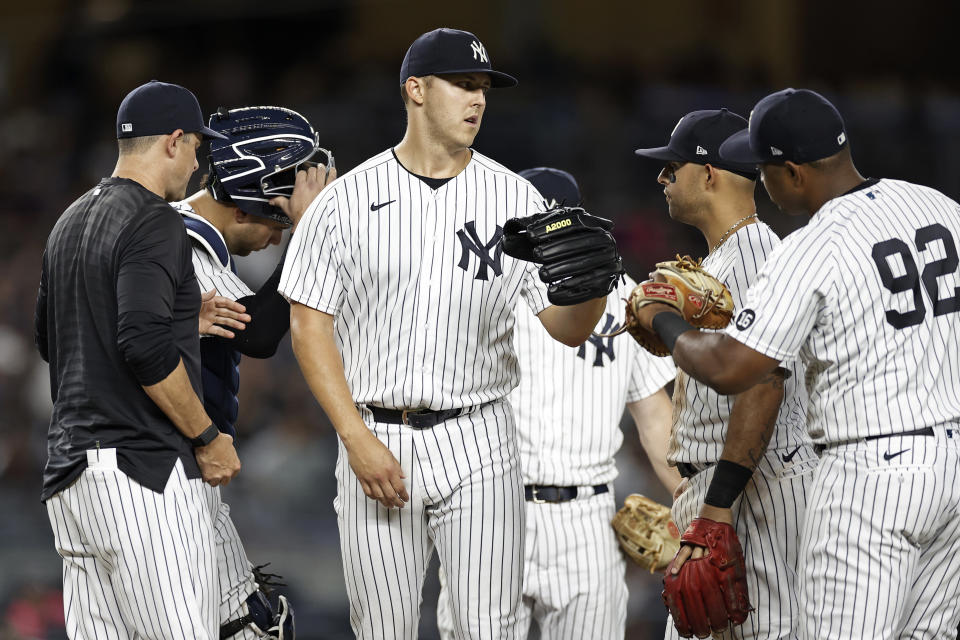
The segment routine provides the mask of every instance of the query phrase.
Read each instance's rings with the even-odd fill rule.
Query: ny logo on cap
[[[473,52],[473,56],[476,61],[479,58],[480,61],[484,63],[488,62],[487,56],[484,47],[478,41],[474,40],[470,45]]]
[[[708,155],[708,154],[707,150],[702,147],[703,146],[697,145],[695,153],[698,155]]]

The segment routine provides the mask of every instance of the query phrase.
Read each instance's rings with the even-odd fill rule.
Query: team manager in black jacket
[[[53,405],[42,494],[64,564],[64,595],[68,634],[72,637],[217,638],[218,602],[212,521],[219,497],[212,487],[227,483],[241,468],[231,437],[213,427],[201,401],[198,320],[201,298],[191,261],[191,249],[180,215],[166,202],[183,199],[203,137],[223,137],[204,126],[200,106],[191,91],[177,85],[153,81],[134,90],[122,101],[117,118],[119,157],[115,171],[71,205],[55,224],[45,248],[36,313],[36,342],[41,355],[49,362]]]

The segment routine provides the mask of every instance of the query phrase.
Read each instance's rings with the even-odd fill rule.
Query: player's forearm
[[[357,411],[345,377],[342,360],[334,339],[333,316],[315,310],[294,302],[291,306],[291,337],[293,350],[305,379],[313,394],[327,415],[344,444],[349,447],[352,441],[361,436],[369,435],[369,430],[363,422]]]
[[[668,466],[667,458],[672,420],[672,404],[665,390],[661,390],[649,397],[627,405],[636,426],[641,444],[648,456],[655,473],[667,490],[672,494],[682,478],[675,467]]]
[[[704,499],[701,516],[715,520],[730,522],[732,518],[731,507],[752,477],[753,472],[765,453],[773,432],[784,395],[784,376],[788,372],[778,368],[753,387],[737,396],[730,416],[723,450]]]
[[[730,416],[725,442],[720,459],[730,461],[752,470],[756,468],[766,451],[773,433],[784,395],[784,370],[779,368],[766,376],[761,382],[736,397]]]
[[[606,296],[589,300],[575,305],[565,306],[552,305],[543,310],[538,317],[545,328],[554,339],[570,347],[576,347],[584,343],[590,335],[602,315],[606,305]]]
[[[181,360],[170,374],[157,383],[142,387],[147,394],[179,430],[188,438],[198,437],[212,422],[205,410],[201,401],[194,390]]]
[[[678,337],[672,355],[677,366],[697,380],[709,386],[719,393],[729,395],[741,393],[761,382],[780,363],[753,350],[725,334],[690,330],[683,333]]]

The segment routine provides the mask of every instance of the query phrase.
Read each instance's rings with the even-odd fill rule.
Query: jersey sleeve
[[[551,305],[547,295],[547,285],[539,278],[539,265],[529,262],[525,262],[521,293],[533,313],[538,314]],[[527,198],[527,212],[523,215],[532,215],[543,212],[545,204],[541,195],[533,186],[529,184]]]
[[[254,294],[251,289],[235,274],[228,268],[224,268],[212,258],[208,252],[197,243],[192,242],[192,260],[198,284],[202,294],[212,289],[216,289],[218,295],[234,300]]]
[[[279,285],[278,290],[289,302],[296,302],[331,315],[336,315],[342,303],[343,291],[340,275],[342,260],[342,244],[337,219],[337,191],[331,188],[323,191],[311,204],[298,225],[289,243]]]
[[[181,251],[189,247],[185,229],[180,217],[165,202],[147,207],[135,226],[131,226],[126,241],[121,246],[119,252],[117,283],[118,314],[130,312],[146,312],[172,320],[177,290],[184,279],[195,275],[192,265],[185,261],[186,253]]]
[[[626,402],[630,403],[642,400],[654,394],[676,377],[676,367],[671,357],[657,357],[634,344],[634,359],[630,381],[627,391]]]
[[[797,232],[785,240],[772,251],[744,297],[743,303],[733,321],[726,330],[727,334],[754,350],[780,361],[795,358],[816,325],[822,322],[826,309],[826,301],[831,294],[834,277],[839,271],[832,244],[826,234]]]

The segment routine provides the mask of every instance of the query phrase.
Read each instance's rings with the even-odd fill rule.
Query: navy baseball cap
[[[635,151],[636,155],[666,162],[690,162],[703,165],[708,164],[753,179],[757,177],[756,163],[739,163],[724,159],[720,155],[720,145],[733,134],[747,128],[747,121],[741,116],[724,108],[717,110],[704,110],[694,111],[683,116],[675,127],[666,146],[653,148],[642,148]]]
[[[538,167],[521,171],[518,175],[530,181],[549,204],[563,204],[569,206],[575,206],[581,204],[582,199],[580,191],[575,179],[569,172],[549,167]]]
[[[444,74],[481,72],[489,74],[492,87],[509,87],[517,85],[518,81],[510,75],[493,70],[488,53],[477,37],[470,32],[447,28],[439,28],[421,35],[411,44],[406,53],[401,67],[400,80],[402,85],[408,78]]]
[[[834,155],[847,145],[847,138],[842,118],[836,108],[825,98],[812,90],[788,88],[767,96],[758,102],[751,113],[748,129],[732,136],[721,146],[721,156],[727,161],[761,163],[780,163],[788,160],[800,164],[817,160]]]
[[[117,114],[116,127],[117,139],[157,135],[167,135],[178,129],[188,133],[197,133],[206,138],[226,139],[226,137],[204,125],[204,119],[197,99],[191,91],[179,85],[152,80],[128,93],[121,103]]]

